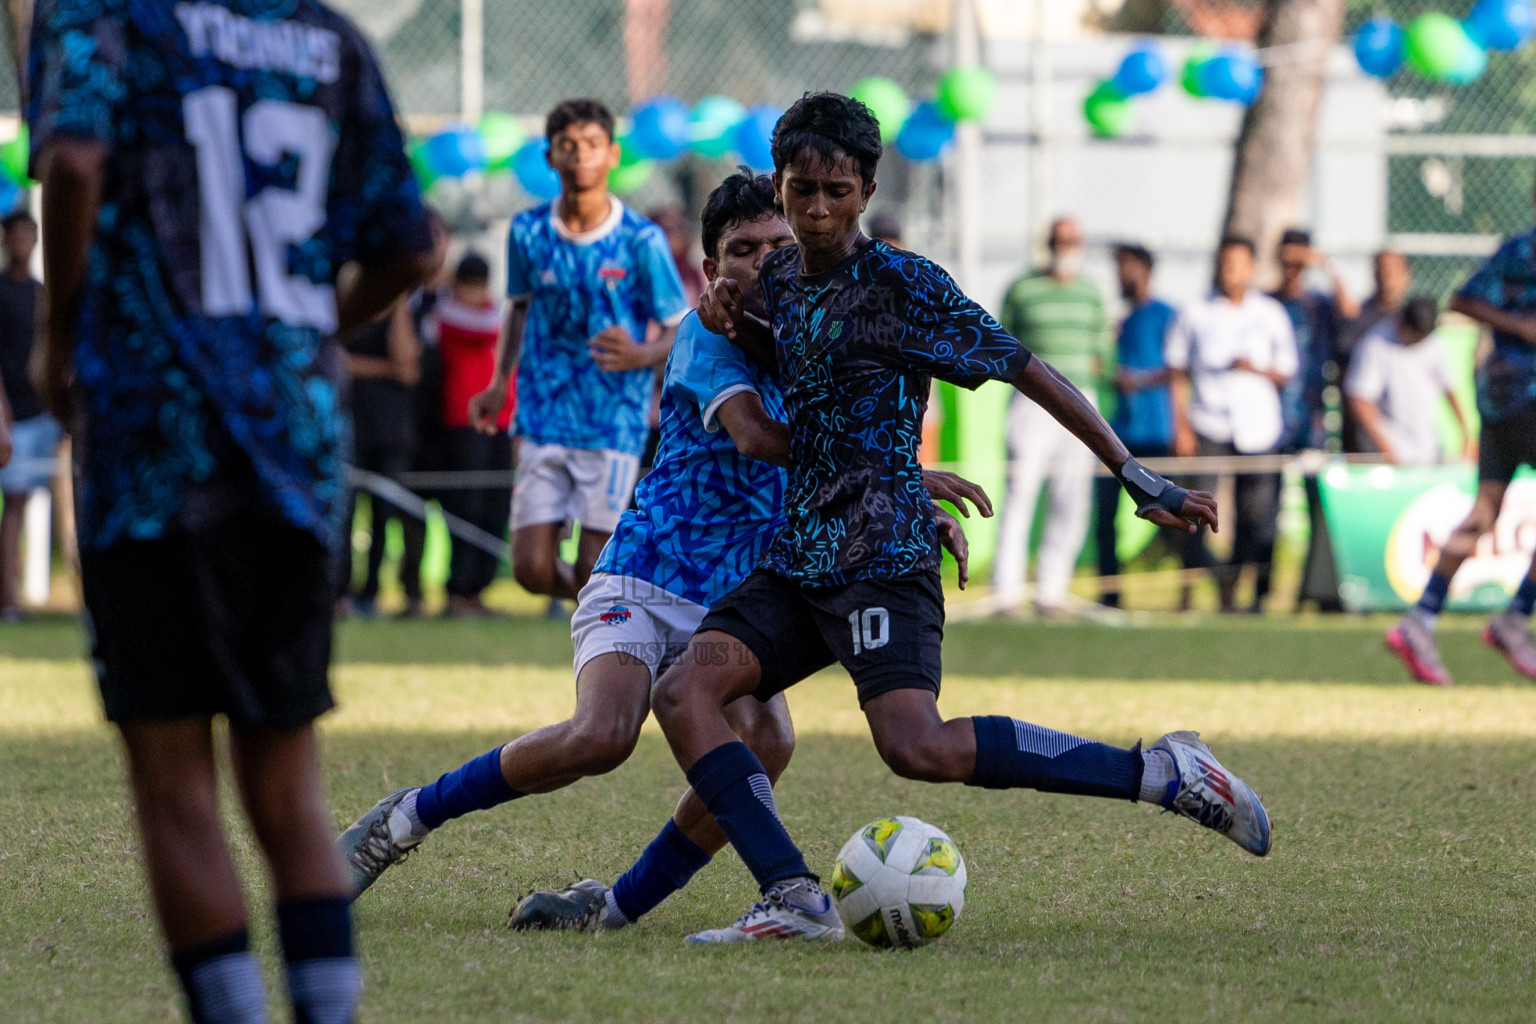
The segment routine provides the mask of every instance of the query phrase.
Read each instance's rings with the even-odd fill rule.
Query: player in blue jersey
[[[512,564],[516,581],[533,593],[575,598],[631,498],[647,436],[656,368],[666,361],[675,331],[689,307],[664,232],[607,192],[607,177],[620,158],[612,114],[596,100],[578,99],[561,102],[547,116],[548,162],[560,174],[561,194],[555,201],[520,213],[512,222],[508,245],[508,312],[491,384],[469,404],[472,423],[489,432],[508,397],[508,383],[515,368],[518,404],[514,431],[519,441],[512,504]],[[558,558],[559,540],[568,522],[582,527],[574,566]],[[646,341],[650,325],[660,326],[656,338]]]
[[[1473,508],[1443,545],[1418,603],[1385,634],[1386,645],[1400,656],[1415,679],[1429,685],[1451,686],[1453,679],[1441,660],[1436,641],[1436,623],[1456,572],[1473,553],[1479,540],[1495,526],[1507,489],[1522,465],[1536,467],[1536,229],[1512,235],[1461,287],[1451,300],[1451,309],[1493,330],[1493,349],[1477,371],[1477,402],[1482,424],[1478,458],[1478,482]],[[1493,616],[1483,631],[1483,641],[1503,654],[1517,673],[1536,680],[1536,640],[1530,632],[1530,619],[1536,604],[1536,562],[1535,558],[1504,611]]]
[[[657,673],[682,651],[709,606],[749,573],[781,526],[789,438],[779,387],[772,373],[749,361],[735,344],[706,331],[692,314],[684,320],[666,366],[657,464],[637,489],[637,509],[625,512],[582,594],[572,622],[578,702],[572,718],[497,747],[424,787],[401,789],[383,799],[341,837],[360,892],[446,821],[530,794],[547,792],[618,767],[632,752],[649,710],[650,690]],[[686,794],[674,816],[635,866],[611,889],[589,880],[560,893],[540,894],[518,906],[512,921],[517,926],[595,927],[600,919],[611,928],[636,919],[678,888],[726,842],[701,804]],[[706,276],[752,281],[764,256],[792,240],[789,229],[775,209],[771,182],[744,172],[731,176],[709,196],[702,218]],[[793,733],[783,699],[737,701],[724,713],[776,779],[791,757]],[[930,476],[931,489],[963,509],[968,498],[990,513],[984,493],[949,473]],[[954,531],[957,557],[964,559],[963,536]]]
[[[74,437],[77,521],[87,631],[106,713],[122,736],[148,883],[193,1022],[248,1024],[267,1020],[263,979],[248,940],[246,907],[221,823],[212,719],[225,715],[239,794],[269,868],[294,1019],[339,1024],[353,1020],[359,982],[348,903],[349,881],[321,786],[312,720],[330,707],[331,555],[341,541],[348,426],[338,401],[340,353],[332,337],[381,313],[432,268],[430,230],[388,96],[371,51],[352,23],[314,0],[215,0],[161,4],[103,0],[43,0],[35,8],[29,66],[33,175],[42,182],[47,314],[39,391]]]
[[[1191,732],[1167,734],[1147,750],[1115,748],[1001,715],[945,720],[937,710],[943,614],[933,516],[916,457],[931,375],[971,388],[991,378],[1010,383],[1052,414],[1112,468],[1137,500],[1138,514],[1160,525],[1193,529],[1198,522],[1217,524],[1211,496],[1177,488],[1136,463],[1093,407],[1066,379],[1032,356],[928,260],[865,237],[858,228],[881,152],[879,125],[864,105],[841,95],[819,93],[796,102],[776,125],[772,147],[778,196],[797,243],[765,258],[758,280],[765,317],[757,318],[739,283],[717,278],[700,306],[701,321],[780,366],[792,439],[785,525],[754,572],[710,608],[685,653],[656,683],[652,706],[688,781],[763,888],[763,899],[731,926],[690,937],[701,942],[841,937],[842,925],[777,813],[764,771],[720,710],[749,695],[765,701],[835,661],[849,670],[880,756],[903,778],[1148,800],[1218,830],[1256,855],[1270,847],[1270,821],[1253,790],[1225,770]]]

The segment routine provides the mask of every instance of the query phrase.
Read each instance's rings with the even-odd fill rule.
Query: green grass
[[[874,755],[846,677],[828,672],[791,692],[801,744],[781,786],[780,807],[814,867],[827,871],[840,844],[867,819],[913,813],[949,830],[968,859],[971,881],[964,917],[940,943],[915,953],[877,953],[852,941],[826,947],[685,948],[680,935],[734,918],[753,898],[749,876],[729,852],[638,927],[602,936],[512,934],[503,927],[508,907],[528,888],[619,873],[661,822],[680,789],[680,774],[652,727],[629,764],[611,776],[453,823],[358,903],[367,1021],[1075,1020],[1526,1021],[1536,977],[1536,916],[1531,897],[1536,839],[1536,687],[1519,683],[1465,623],[1447,622],[1444,648],[1463,685],[1445,692],[1408,685],[1379,646],[1379,623],[1209,620],[1136,629],[982,623],[949,628],[943,706],[948,714],[1005,712],[1120,743],[1194,726],[1265,795],[1276,822],[1276,850],[1262,862],[1187,822],[1124,803],[913,784],[892,778]],[[72,622],[49,619],[0,634],[0,1017],[8,1021],[166,1021],[178,1003],[147,909],[115,743],[103,726]],[[423,779],[570,709],[569,640],[562,625],[528,618],[486,623],[359,623],[341,630],[336,684],[343,710],[324,721],[328,786],[342,824],[393,786]],[[259,861],[232,817],[253,907],[265,900]],[[277,958],[267,920],[255,920],[258,951],[273,969]]]

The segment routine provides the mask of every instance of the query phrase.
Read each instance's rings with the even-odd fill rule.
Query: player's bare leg
[[[210,718],[193,718],[162,722],[127,722],[121,726],[149,886],[165,937],[172,950],[197,946],[246,927],[247,913],[219,816],[217,776]]]
[[[624,762],[632,752],[649,711],[651,675],[647,664],[624,653],[610,652],[589,660],[577,676],[577,705],[571,719],[530,732],[481,756],[424,787],[408,787],[391,793],[349,828],[338,843],[352,870],[355,895],[367,889],[384,870],[411,854],[431,830],[456,817],[528,795],[555,791],[588,776],[606,774]]]
[[[532,892],[515,906],[508,922],[513,928],[589,930],[620,928],[634,922],[683,886],[727,843],[727,838],[691,788],[684,793],[672,818],[637,860],[612,887],[589,877],[557,891]],[[780,693],[764,703],[749,695],[732,702],[723,712],[730,726],[760,760],[771,784],[775,784],[789,763],[794,747],[793,729],[785,700]]]
[[[763,898],[730,926],[689,936],[690,941],[712,943],[771,938],[837,939],[843,936],[843,928],[830,899],[822,891],[780,821],[765,767],[733,731],[725,710],[730,703],[753,694],[763,675],[758,659],[744,643],[729,634],[711,630],[695,634],[686,653],[656,684],[652,706],[677,760],[684,769],[692,788],[762,886]]]
[[[1240,778],[1225,770],[1193,732],[1168,733],[1146,750],[1125,750],[1003,716],[970,717],[944,720],[937,707],[936,694],[926,688],[893,689],[866,702],[864,709],[878,753],[892,770],[902,778],[941,783],[960,782],[992,788],[1016,788],[1153,802],[1223,834],[1249,852],[1261,856],[1269,851],[1271,821],[1257,796]]]
[[[1453,678],[1443,665],[1435,639],[1436,619],[1447,595],[1452,578],[1465,560],[1473,553],[1478,540],[1494,527],[1507,485],[1504,481],[1480,480],[1472,511],[1452,533],[1441,550],[1434,570],[1418,603],[1387,632],[1385,642],[1404,662],[1415,679],[1426,684],[1444,686],[1452,684]]]
[[[514,531],[512,537],[512,564],[514,578],[519,585],[531,593],[559,598],[575,599],[580,590],[575,583],[574,567],[559,559],[560,534],[564,525],[559,523],[542,523],[521,527]]]

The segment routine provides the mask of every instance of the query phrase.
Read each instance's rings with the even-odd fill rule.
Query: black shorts
[[[1479,443],[1479,479],[1506,483],[1510,482],[1522,464],[1536,466],[1536,402],[1531,402],[1509,416],[1494,422],[1483,421]]]
[[[328,684],[333,618],[331,560],[324,546],[309,533],[266,517],[241,513],[202,528],[151,540],[124,541],[103,550],[81,552],[81,570],[88,632],[107,719],[117,723],[223,714],[238,726],[290,729],[307,723],[335,705]]]
[[[930,570],[891,580],[864,580],[837,587],[804,586],[759,568],[711,607],[697,631],[718,630],[737,638],[753,652],[761,665],[761,681],[754,695],[762,702],[833,663],[840,663],[853,678],[861,706],[882,693],[900,689],[940,690],[944,603],[938,571]]]

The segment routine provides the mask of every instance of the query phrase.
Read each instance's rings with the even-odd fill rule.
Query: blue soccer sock
[[[1125,750],[1003,716],[978,716],[973,718],[976,740],[976,763],[971,785],[997,789],[1030,788],[1042,791],[1138,800],[1145,762],[1139,747]]]
[[[670,818],[639,858],[615,883],[612,890],[614,905],[628,922],[632,923],[657,906],[674,892],[684,887],[695,873],[710,861],[711,856],[688,838]]]
[[[1526,617],[1531,616],[1536,604],[1536,579],[1529,575],[1520,584],[1507,609],[1509,613]]]
[[[775,804],[771,784],[760,762],[745,744],[738,741],[723,744],[700,757],[686,772],[689,783],[711,813],[762,889],[787,878],[813,876],[780,819]]]
[[[498,747],[443,775],[434,782],[422,787],[416,796],[415,809],[417,820],[428,829],[435,829],[447,821],[477,810],[485,810],[525,795],[509,786],[503,776],[499,765],[502,747]]]
[[[295,1024],[352,1024],[361,983],[360,967],[354,953],[349,904],[345,898],[283,900],[276,909],[279,936],[284,953],[289,991]]]
[[[259,964],[250,950],[248,931],[241,929],[199,946],[171,952],[171,963],[185,993],[189,1015],[194,1024],[267,1024],[264,989]]]
[[[1440,613],[1448,594],[1452,578],[1435,571],[1431,575],[1415,608],[1425,618],[1431,620]]]

